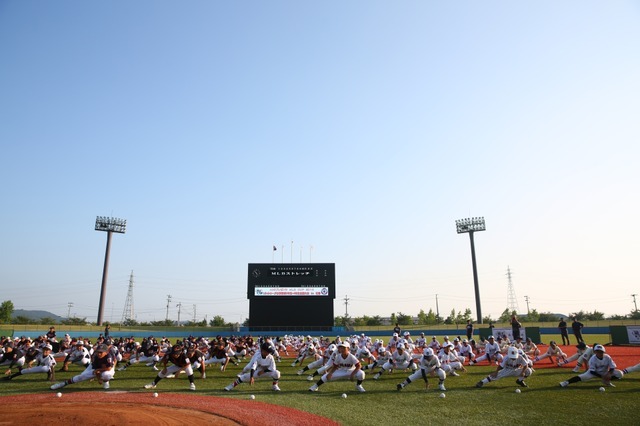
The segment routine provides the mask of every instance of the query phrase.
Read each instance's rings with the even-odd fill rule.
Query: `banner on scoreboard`
[[[279,297],[294,296],[302,296],[306,297],[311,296],[323,296],[325,297],[329,295],[329,287],[254,287],[254,296],[275,296]]]

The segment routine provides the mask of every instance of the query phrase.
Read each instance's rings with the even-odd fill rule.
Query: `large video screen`
[[[248,279],[247,296],[250,302],[249,323],[250,328],[257,329],[281,329],[285,330],[308,329],[330,329],[333,325],[333,301],[335,297],[335,264],[248,264]]]

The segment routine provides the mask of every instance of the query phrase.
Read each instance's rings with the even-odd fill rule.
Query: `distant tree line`
[[[43,317],[39,319],[35,319],[20,315],[13,317],[14,304],[9,300],[0,303],[0,324],[39,325],[76,325],[80,326],[89,325],[95,325],[95,323],[89,322],[86,317],[82,318],[75,317],[58,320],[48,317]],[[193,327],[232,327],[235,323],[227,323],[222,316],[216,315],[211,320],[193,321],[182,322],[180,326]],[[176,322],[172,320],[167,320],[144,322],[139,322],[135,320],[126,320],[121,323],[117,322],[109,322],[113,326],[125,326],[129,327],[138,326],[144,327],[147,326],[176,326]]]
[[[466,324],[467,320],[473,320],[471,308],[466,308],[464,312],[453,309],[447,317],[443,318],[435,313],[430,309],[427,313],[422,308],[416,316],[408,315],[401,312],[393,313],[387,318],[379,316],[364,316],[360,317],[338,316],[334,318],[334,326],[380,326],[397,324],[402,325],[411,325]],[[483,323],[508,323],[512,315],[516,315],[521,322],[554,322],[559,320],[559,314],[548,312],[539,313],[536,309],[531,309],[528,313],[520,314],[516,311],[507,309],[496,319],[487,316],[483,317]],[[640,319],[640,311],[633,311],[626,315],[614,315],[607,317],[603,313],[596,310],[589,312],[581,311],[569,313],[565,318],[577,318],[582,321],[590,321]]]

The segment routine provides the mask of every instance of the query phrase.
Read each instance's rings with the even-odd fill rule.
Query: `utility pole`
[[[635,308],[635,312],[639,311],[638,310],[637,306],[636,299],[637,294],[633,294],[631,295],[633,298]]]
[[[193,322],[195,326],[196,320],[196,306],[197,305],[193,304]]]
[[[440,316],[439,311],[438,294],[436,294],[436,321],[438,324]]]
[[[345,295],[344,301],[345,307],[345,318],[348,317],[348,303],[350,299]]]
[[[527,313],[528,317],[530,313],[529,302],[529,298],[528,296],[524,296],[527,306]]]
[[[68,305],[68,312],[67,319],[71,318],[70,317],[70,311],[73,306],[74,306],[73,302],[69,302]]]
[[[166,315],[166,317],[165,321],[168,321],[169,317],[169,309],[172,298],[172,296],[171,295],[167,295]]]
[[[178,307],[178,318],[177,325],[179,328],[180,324],[180,320],[181,308],[182,305],[180,301],[176,306]]]

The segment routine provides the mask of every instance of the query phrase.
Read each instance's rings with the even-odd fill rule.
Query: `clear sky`
[[[508,266],[521,312],[526,312],[525,295],[539,312],[601,311],[608,315],[629,313],[634,307],[631,295],[640,292],[640,228],[634,224],[640,211],[640,3],[633,1],[439,1],[245,1],[115,1],[111,2],[4,0],[0,2],[0,124],[1,162],[0,301],[11,300],[17,309],[44,309],[65,317],[68,313],[96,321],[107,234],[93,230],[97,215],[128,219],[127,233],[113,236],[104,320],[121,320],[131,271],[135,274],[134,307],[138,321],[164,320],[168,295],[173,296],[168,316],[177,320],[177,303],[182,303],[182,318],[220,315],[232,323],[248,317],[247,263],[283,262],[335,262],[337,279],[336,316],[345,313],[344,296],[351,316],[409,314],[436,309],[436,293],[441,315],[470,307],[476,316],[469,238],[455,233],[455,219],[484,215],[488,229],[475,235],[483,315],[498,316],[508,305]]]

